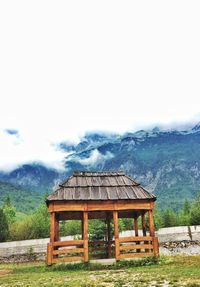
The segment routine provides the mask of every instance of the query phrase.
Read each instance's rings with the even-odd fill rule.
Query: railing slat
[[[84,248],[71,248],[73,249],[69,248],[64,248],[66,249],[55,250],[53,251],[53,255],[61,254],[70,253],[80,253],[84,252]]]
[[[145,244],[135,245],[131,244],[133,245],[126,245],[120,246],[120,250],[126,250],[141,249],[153,249],[153,245],[151,244]]]
[[[150,236],[140,236],[136,237],[132,236],[130,237],[123,237],[119,238],[119,242],[121,243],[122,242],[127,242],[138,241],[136,242],[141,241],[152,241],[152,237]]]
[[[52,243],[53,246],[56,247],[54,246],[58,247],[61,246],[59,247],[64,246],[70,246],[79,245],[83,245],[84,241],[82,240],[69,240],[67,241],[57,241]]]

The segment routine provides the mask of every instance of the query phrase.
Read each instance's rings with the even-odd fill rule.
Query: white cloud
[[[55,146],[46,141],[47,142],[40,140],[33,141],[28,138],[24,138],[17,136],[11,135],[4,131],[0,129],[0,170],[6,172],[12,171],[16,168],[25,163],[29,163],[38,162],[48,167],[53,168],[60,170],[64,169],[64,157],[70,153],[65,153],[62,151],[56,149]]]
[[[32,2],[23,0],[15,1],[0,1],[0,76],[1,80],[0,91],[0,129],[19,129],[22,139],[22,144],[8,149],[7,145],[1,144],[0,161],[10,165],[15,158],[30,158],[27,154],[33,153],[32,158],[50,161],[63,156],[52,147],[50,143],[66,140],[77,141],[86,131],[99,130],[117,132],[121,133],[128,130],[133,130],[154,124],[168,124],[172,122],[188,121],[199,115],[200,75],[200,43],[199,32],[200,22],[199,11],[200,5],[199,1],[172,0],[166,1],[88,1],[42,1],[36,0]],[[19,149],[20,145],[24,147]]]
[[[106,154],[105,155],[101,153],[96,149],[94,149],[91,153],[89,157],[84,159],[78,158],[73,159],[76,161],[77,161],[83,165],[93,165],[106,160],[114,157],[114,155],[110,152],[106,152]]]

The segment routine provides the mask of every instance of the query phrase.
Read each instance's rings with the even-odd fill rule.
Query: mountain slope
[[[39,205],[42,201],[44,196],[40,193],[38,193],[20,188],[13,185],[9,183],[1,182],[0,183],[0,206],[3,205],[4,201],[9,194],[11,201],[11,203],[15,206],[16,210],[25,213],[29,213],[33,212],[34,209],[39,206]]]

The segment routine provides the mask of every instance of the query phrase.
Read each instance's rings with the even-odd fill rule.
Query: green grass
[[[137,261],[125,262],[112,266],[110,266],[108,270],[107,267],[99,265],[85,264],[55,265],[51,267],[46,267],[44,263],[36,263],[4,264],[0,265],[0,287],[30,287],[34,286],[61,287],[129,287],[133,286],[137,287],[154,286],[156,287],[161,286],[167,287],[168,286],[179,287],[183,286],[194,287],[200,286],[200,255],[196,256],[175,256],[161,257],[158,262],[149,260],[149,262],[141,261],[141,265]]]

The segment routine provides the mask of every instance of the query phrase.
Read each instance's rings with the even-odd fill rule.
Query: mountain
[[[59,180],[60,173],[57,171],[53,169],[46,168],[46,167],[36,163],[32,164],[25,164],[20,167],[9,173],[0,173],[0,181],[4,182],[8,182],[14,185],[34,191],[39,192],[51,192],[53,185],[57,183],[57,180]]]
[[[179,128],[173,129],[165,129],[156,127],[151,130],[142,130],[135,132],[128,132],[123,135],[100,133],[94,133],[86,134],[78,144],[71,144],[64,142],[59,144],[59,148],[70,153],[65,157],[65,169],[62,173],[36,163],[32,165],[26,164],[11,172],[6,174],[0,174],[0,180],[4,182],[8,182],[33,191],[45,192],[51,190],[56,184],[72,174],[74,170],[121,170],[143,185],[158,197],[158,208],[166,208],[170,207],[174,209],[181,208],[185,199],[192,200],[200,190],[200,122],[195,127],[184,129]]]

